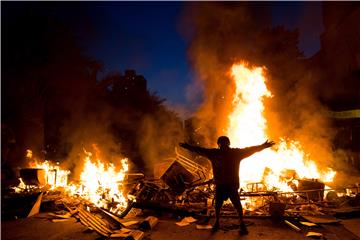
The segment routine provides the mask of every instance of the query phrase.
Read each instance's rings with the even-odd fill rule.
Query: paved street
[[[165,240],[171,240],[212,239],[216,240],[249,239],[259,240],[276,239],[290,239],[294,240],[301,239],[307,239],[306,234],[310,231],[322,233],[325,239],[330,240],[356,240],[360,238],[350,231],[359,233],[358,228],[360,224],[360,219],[348,219],[343,221],[339,224],[329,224],[310,228],[302,226],[300,232],[295,231],[283,222],[278,223],[274,223],[269,219],[246,219],[250,235],[240,236],[236,226],[237,220],[232,218],[222,218],[221,223],[221,228],[218,232],[213,233],[209,230],[196,230],[196,223],[192,223],[187,226],[181,227],[174,224],[182,220],[171,216],[160,216],[158,224],[151,230],[145,233],[144,239]],[[76,239],[102,239],[96,232],[89,230],[74,218],[64,222],[51,222],[48,217],[48,213],[41,213],[33,217],[9,221],[2,221],[2,234],[1,239],[9,240],[12,239],[35,240]],[[144,218],[138,218],[139,221]]]

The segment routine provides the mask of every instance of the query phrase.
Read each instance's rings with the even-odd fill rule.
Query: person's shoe
[[[242,222],[240,225],[240,234],[243,235],[247,235],[249,233],[245,224]]]
[[[218,231],[220,227],[219,223],[215,223],[212,228],[211,231],[214,232]]]

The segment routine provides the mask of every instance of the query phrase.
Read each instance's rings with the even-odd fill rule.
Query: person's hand
[[[262,144],[264,147],[264,148],[268,148],[274,145],[276,143],[274,141],[270,141],[269,143],[269,140],[265,140],[267,141]]]

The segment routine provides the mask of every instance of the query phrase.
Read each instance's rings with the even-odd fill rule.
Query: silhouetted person
[[[243,213],[239,195],[238,193],[239,185],[239,171],[240,161],[245,158],[250,156],[255,153],[272,146],[276,143],[267,141],[260,145],[239,149],[241,148],[230,148],[230,142],[229,138],[225,136],[218,137],[217,143],[219,148],[206,148],[194,146],[184,143],[179,144],[181,147],[206,157],[210,160],[212,164],[214,180],[216,185],[215,206],[216,221],[213,227],[213,232],[219,229],[220,210],[223,204],[223,202],[229,198],[237,211],[239,215],[240,225],[240,234],[248,234],[247,229],[243,221]]]

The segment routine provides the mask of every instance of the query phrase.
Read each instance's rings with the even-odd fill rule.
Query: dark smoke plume
[[[289,30],[282,26],[271,27],[271,17],[268,8],[262,3],[249,3],[239,2],[231,3],[226,2],[222,3],[197,3],[189,6],[186,16],[192,20],[185,20],[193,25],[193,38],[190,45],[189,52],[190,61],[198,76],[196,84],[202,83],[204,90],[203,102],[196,114],[199,132],[206,138],[204,144],[213,146],[218,136],[224,134],[223,128],[227,126],[227,116],[231,110],[231,102],[233,95],[234,84],[228,73],[232,64],[244,60],[253,66],[264,66],[266,69],[267,85],[274,97],[265,101],[265,115],[268,121],[267,135],[275,141],[282,137],[300,141],[306,152],[322,166],[330,166],[333,159],[331,152],[331,141],[333,134],[325,114],[327,109],[317,101],[316,92],[312,91],[312,83],[316,76],[311,73],[304,62],[304,58],[298,47],[299,34],[297,30]]]

